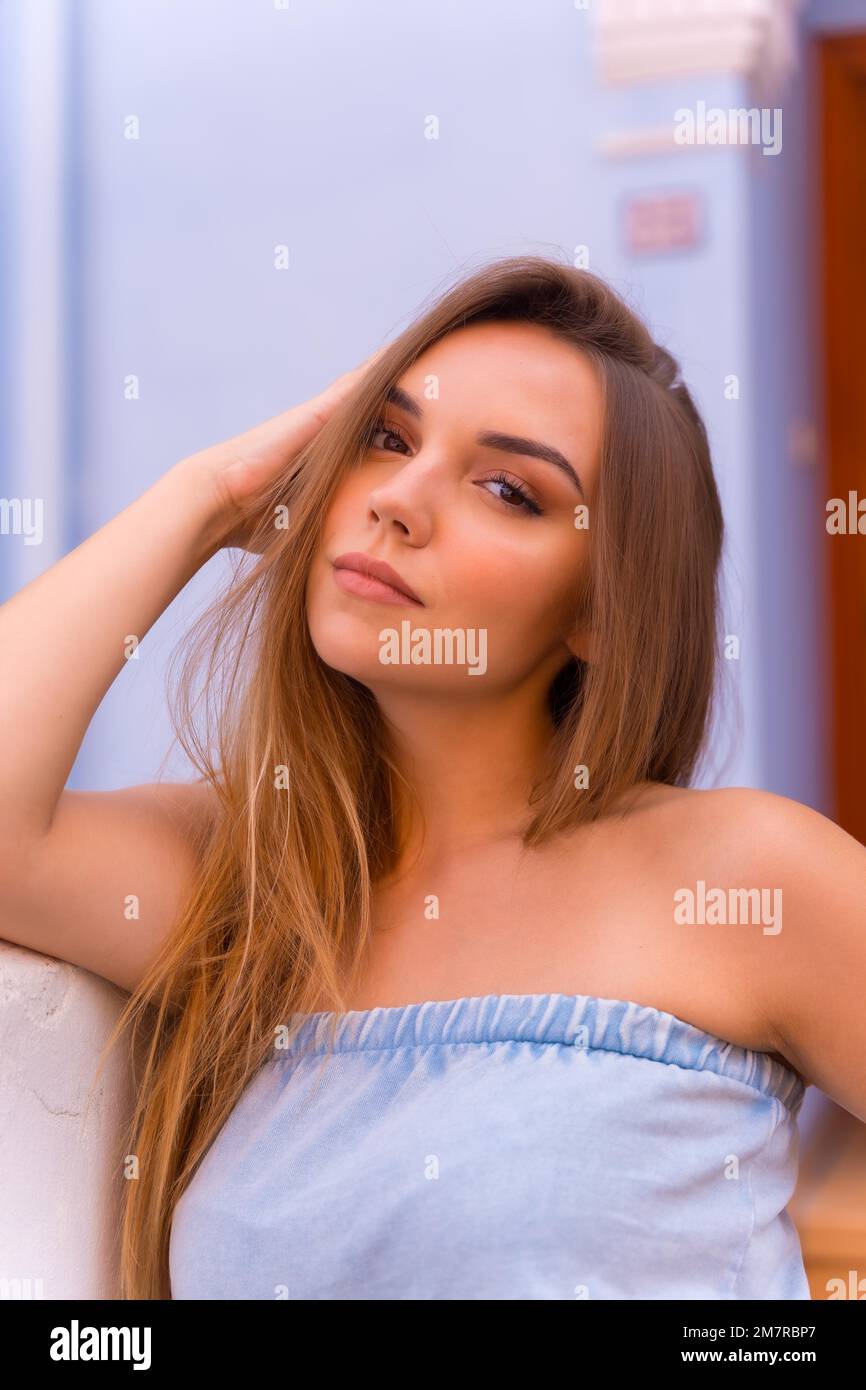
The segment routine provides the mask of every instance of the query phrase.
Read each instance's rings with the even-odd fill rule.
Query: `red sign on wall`
[[[633,196],[625,203],[624,218],[627,249],[634,254],[661,253],[693,248],[701,242],[703,230],[702,205],[700,196],[695,191]]]

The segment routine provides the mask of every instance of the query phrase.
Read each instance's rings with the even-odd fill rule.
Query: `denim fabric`
[[[799,1135],[796,1120],[806,1088],[796,1073],[769,1055],[724,1041],[668,1013],[629,1001],[557,993],[480,996],[354,1011],[339,1018],[335,1050],[329,1051],[322,1012],[304,1016],[295,1044],[257,1070],[174,1210],[169,1250],[173,1299],[415,1300],[438,1299],[810,1299],[798,1235],[785,1209],[796,1182]]]

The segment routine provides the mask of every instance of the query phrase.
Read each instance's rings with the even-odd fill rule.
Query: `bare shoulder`
[[[641,788],[631,813],[642,837],[677,846],[682,852],[689,844],[697,843],[703,852],[710,847],[720,868],[728,865],[733,871],[761,867],[769,871],[783,868],[790,874],[826,876],[832,865],[866,865],[866,848],[826,816],[804,804],[775,793],[747,787],[704,789],[672,787],[650,782]]]
[[[743,921],[734,914],[756,909],[758,932],[739,937],[748,943],[751,957],[744,955],[759,1003],[771,1028],[776,1051],[809,1080],[858,1117],[866,1120],[866,1077],[862,1065],[866,1039],[866,848],[824,814],[788,797],[747,787],[712,789],[650,789],[634,807],[635,838],[668,876],[675,871],[696,896],[691,910],[703,912],[705,921],[736,926]]]
[[[788,940],[804,954],[820,951],[832,931],[859,935],[866,927],[866,848],[834,822],[813,808],[782,795],[746,787],[707,789],[661,788],[652,783],[634,808],[634,839],[666,872],[675,871],[685,878],[693,869],[705,883],[732,889],[753,887],[778,890],[783,897]]]

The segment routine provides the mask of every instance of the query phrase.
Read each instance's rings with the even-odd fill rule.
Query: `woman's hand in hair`
[[[309,444],[336,408],[375,360],[386,350],[383,346],[353,369],[335,379],[325,390],[302,403],[273,417],[245,432],[187,457],[182,464],[199,471],[213,488],[221,547],[237,547],[254,551],[262,550],[260,525],[263,507],[272,496],[271,487],[301,450]]]

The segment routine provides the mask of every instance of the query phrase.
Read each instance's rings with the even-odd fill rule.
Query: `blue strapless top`
[[[591,996],[543,993],[491,995],[352,1011],[339,1016],[333,1053],[323,1012],[304,1015],[294,1043],[258,1068],[175,1207],[170,1240],[170,1279],[174,1299],[413,1300],[442,1299],[810,1299],[799,1239],[786,1208],[796,1182],[799,1135],[796,1120],[806,1089],[799,1075],[767,1053],[741,1048],[653,1007]]]

